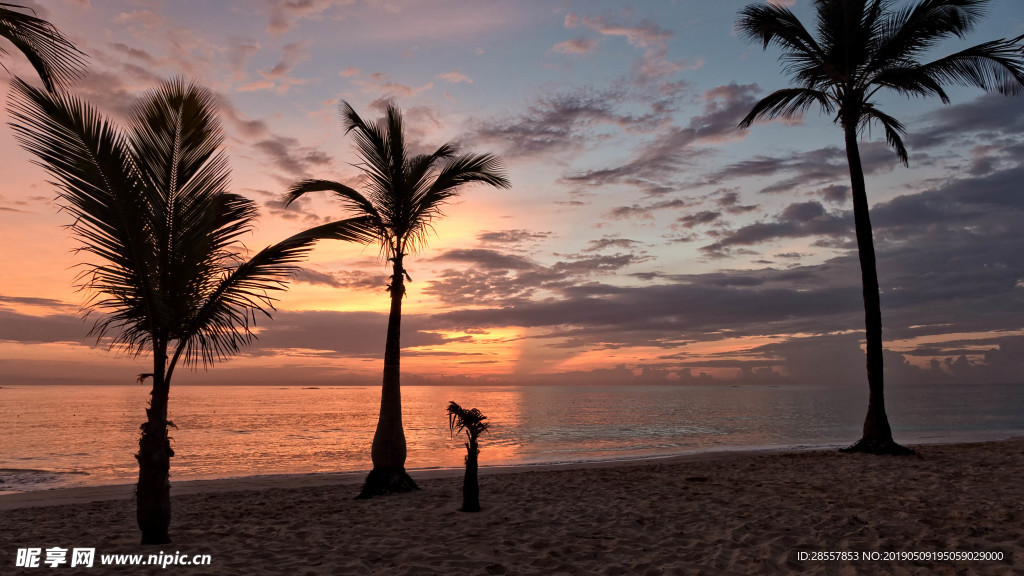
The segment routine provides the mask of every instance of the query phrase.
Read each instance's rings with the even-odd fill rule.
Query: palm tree
[[[479,512],[478,454],[479,456],[478,436],[489,429],[489,423],[483,421],[487,419],[477,408],[466,410],[452,400],[447,409],[449,420],[450,430],[453,437],[457,433],[465,431],[469,441],[465,445],[467,449],[466,466],[463,489],[463,502],[461,512]]]
[[[492,155],[459,154],[455,145],[447,142],[431,154],[409,155],[405,144],[402,114],[393,103],[387,106],[385,119],[377,122],[365,122],[347,102],[341,101],[341,113],[346,132],[354,134],[366,191],[365,195],[348,186],[334,181],[310,179],[295,183],[287,193],[286,203],[290,204],[309,192],[331,192],[340,199],[350,217],[335,223],[362,243],[379,245],[382,257],[392,264],[391,281],[387,289],[390,293],[390,311],[386,339],[380,412],[371,448],[372,468],[358,497],[364,498],[391,493],[415,490],[417,486],[405,471],[406,443],[402,422],[400,384],[400,334],[402,301],[406,293],[405,280],[411,280],[404,266],[405,257],[425,247],[434,218],[441,216],[441,208],[464,184],[481,183],[506,189],[511,185],[504,175],[500,160]]]
[[[85,54],[80,51],[50,23],[31,14],[22,11],[32,9],[16,4],[0,3],[0,37],[6,38],[27,58],[38,74],[48,91],[52,92],[66,86],[80,75]],[[0,46],[0,56],[6,56],[8,52]]]
[[[988,0],[919,0],[898,10],[890,0],[813,0],[818,35],[813,37],[789,9],[775,4],[750,5],[740,11],[737,27],[746,40],[781,47],[785,71],[793,78],[795,87],[775,91],[757,103],[739,125],[747,129],[755,120],[796,117],[815,104],[843,128],[851,181],[855,226],[862,277],[866,324],[866,350],[869,402],[862,438],[846,451],[904,454],[912,451],[894,443],[884,404],[881,310],[874,249],[864,177],[858,146],[858,134],[875,121],[883,127],[888,144],[905,166],[909,157],[903,143],[906,128],[895,118],[881,111],[873,97],[885,88],[909,97],[938,96],[943,103],[949,103],[943,84],[973,86],[1007,95],[1024,94],[1023,36],[986,42],[924,64],[920,60],[925,52],[950,36],[966,37],[983,15]]]
[[[329,226],[308,231],[262,250],[246,262],[238,254],[240,236],[251,230],[257,211],[253,200],[226,191],[229,177],[228,160],[220,148],[224,137],[215,113],[214,97],[209,91],[178,79],[161,84],[134,107],[126,130],[116,127],[87,102],[60,92],[50,94],[15,79],[8,107],[17,140],[54,177],[64,209],[75,219],[70,228],[87,259],[79,276],[80,288],[90,294],[84,306],[87,312],[99,314],[90,334],[135,356],[152,352],[153,372],[139,376],[153,378],[150,404],[140,437],[138,454],[137,517],[144,545],[169,543],[169,460],[174,454],[169,442],[167,416],[169,388],[176,365],[206,367],[233,354],[255,338],[250,328],[258,312],[268,315],[273,306],[270,291],[282,289],[294,265],[318,237],[333,237]]]

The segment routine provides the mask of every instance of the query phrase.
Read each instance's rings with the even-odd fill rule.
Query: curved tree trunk
[[[463,512],[480,512],[479,495],[478,470],[478,461],[479,449],[477,439],[471,437],[470,442],[465,444],[467,449],[466,466],[463,488],[463,502],[460,510]]]
[[[866,328],[866,360],[869,389],[868,411],[864,422],[862,439],[842,451],[899,454],[914,453],[895,443],[892,438],[892,434],[885,409],[884,392],[882,326],[880,298],[872,229],[869,217],[868,203],[862,165],[859,152],[855,121],[844,121],[845,142],[850,172],[856,234],[861,271]]]
[[[380,409],[378,422],[371,448],[372,469],[365,481],[358,498],[365,498],[397,492],[407,492],[419,488],[405,471],[406,443],[402,421],[400,379],[400,342],[402,301],[405,293],[404,280],[403,255],[397,255],[394,261],[392,280],[390,287],[391,303],[387,333]]]
[[[165,544],[170,542],[168,531],[171,515],[169,488],[169,460],[174,454],[169,442],[167,415],[169,384],[166,379],[166,345],[156,345],[154,349],[154,368],[150,407],[146,410],[147,420],[141,427],[142,433],[139,443],[139,451],[136,457],[139,464],[139,477],[136,494],[137,506],[137,523],[142,532],[141,544]]]

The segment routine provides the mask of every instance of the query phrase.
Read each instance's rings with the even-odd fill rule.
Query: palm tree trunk
[[[146,411],[147,421],[141,425],[142,434],[139,442],[139,451],[136,457],[139,464],[139,477],[136,494],[137,504],[137,522],[142,534],[141,544],[165,544],[170,542],[168,531],[171,515],[169,488],[169,460],[174,454],[169,442],[167,414],[169,387],[165,372],[167,359],[166,344],[156,344],[154,348],[154,367],[150,406]]]
[[[884,391],[882,326],[880,298],[872,229],[870,221],[865,182],[858,144],[856,121],[848,120],[843,123],[850,172],[856,234],[862,278],[862,285],[866,327],[866,360],[869,389],[868,411],[864,422],[862,439],[852,446],[843,450],[848,452],[901,453],[912,452],[894,442],[885,409]]]
[[[479,448],[476,438],[471,438],[470,442],[465,444],[467,448],[466,465],[463,488],[463,500],[461,512],[480,512],[479,495],[478,470],[478,460]]]
[[[387,333],[380,409],[378,422],[371,448],[372,469],[365,481],[358,498],[365,498],[397,492],[407,492],[419,488],[404,469],[407,451],[402,419],[400,380],[400,343],[402,302],[405,294],[404,280],[403,255],[399,254],[394,260],[392,280],[390,287],[391,303]]]

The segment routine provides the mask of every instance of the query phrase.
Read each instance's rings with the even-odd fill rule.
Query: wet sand
[[[918,446],[920,458],[840,454],[835,451],[707,454],[663,460],[568,467],[481,470],[481,514],[460,514],[461,476],[443,470],[415,475],[423,491],[369,500],[354,500],[362,474],[310,475],[172,483],[172,545],[149,547],[138,546],[131,486],[83,488],[0,496],[0,573],[104,574],[109,573],[210,574],[539,574],[1011,574],[1024,572],[1024,438],[998,442]],[[96,548],[94,567],[14,569],[17,548]],[[99,566],[103,554],[157,554],[210,555],[210,566],[127,567]],[[1003,561],[935,560],[928,553],[1003,553]],[[846,559],[823,560],[826,552],[846,553]]]

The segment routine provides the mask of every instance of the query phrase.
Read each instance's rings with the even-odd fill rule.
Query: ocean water
[[[808,386],[716,386],[486,387],[410,386],[402,389],[409,469],[461,468],[465,452],[462,439],[450,437],[445,409],[449,400],[483,411],[492,427],[481,439],[481,466],[501,466],[646,458],[704,451],[845,446],[858,439],[866,405],[867,389]],[[172,481],[272,474],[359,471],[370,468],[369,451],[379,404],[379,387],[186,386],[172,387],[169,411],[175,455],[171,462]],[[0,493],[74,486],[134,483],[138,472],[134,456],[150,387],[144,386],[4,386],[0,390]],[[903,443],[985,440],[1024,434],[1024,384],[955,386],[889,386],[886,404],[896,440]]]

